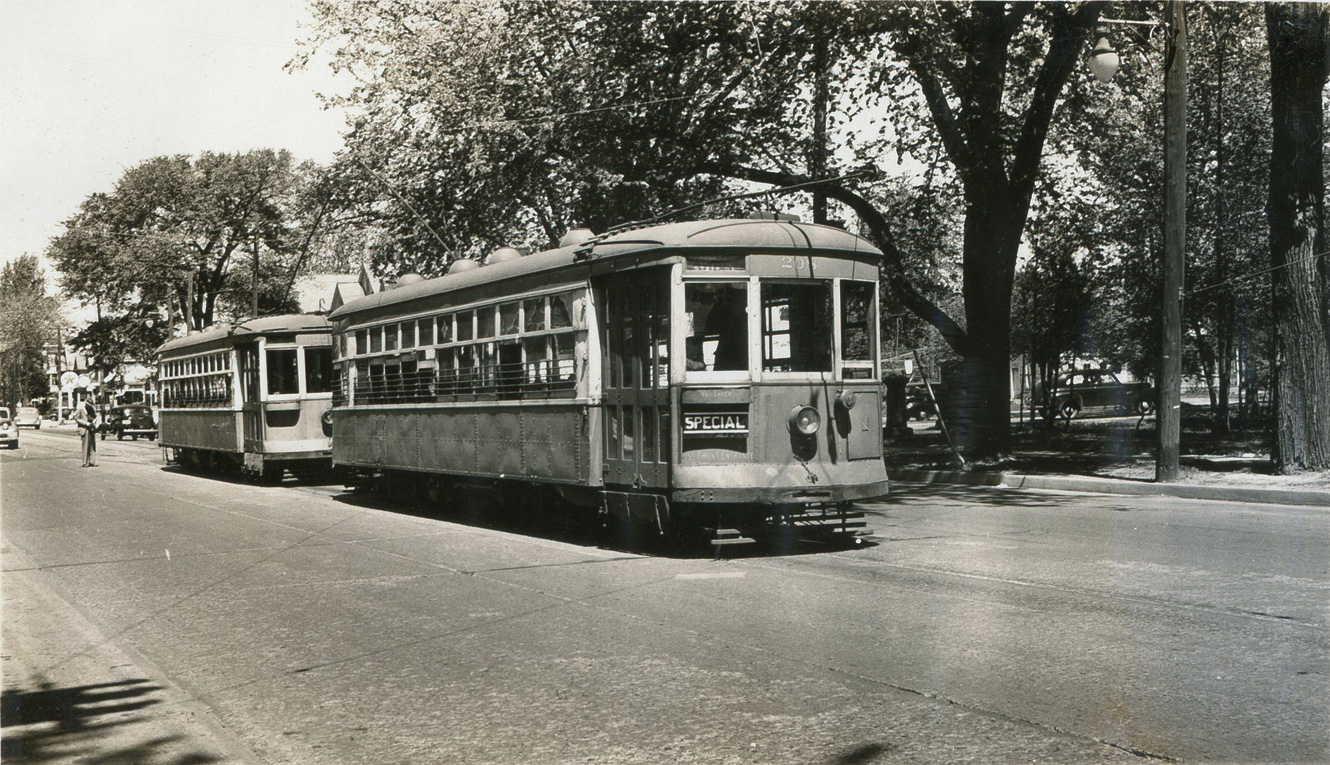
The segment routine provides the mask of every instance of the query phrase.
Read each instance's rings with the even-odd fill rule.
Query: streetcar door
[[[670,453],[669,394],[669,270],[652,269],[647,271],[608,278],[598,286],[603,356],[605,475],[606,483],[636,487],[666,487]]]
[[[260,353],[259,343],[255,342],[237,347],[239,364],[242,412],[243,448],[246,453],[262,453],[263,435],[262,431],[263,415],[262,407]]]

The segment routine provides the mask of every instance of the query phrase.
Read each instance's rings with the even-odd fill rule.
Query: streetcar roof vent
[[[485,261],[484,265],[492,265],[517,259],[522,257],[522,253],[517,249],[510,247],[501,247],[489,254]]]
[[[402,287],[424,281],[424,277],[419,274],[413,273],[409,273],[401,276],[393,287]]]
[[[801,222],[798,215],[773,211],[754,211],[749,213],[746,217],[751,220],[772,220],[776,221]]]
[[[471,259],[459,259],[452,262],[447,269],[447,274],[461,273],[479,268],[480,264],[476,261]]]
[[[561,239],[559,243],[560,248],[580,245],[585,243],[596,236],[590,228],[572,228]]]

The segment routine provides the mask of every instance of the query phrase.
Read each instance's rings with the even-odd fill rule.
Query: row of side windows
[[[434,316],[357,329],[352,333],[342,333],[337,337],[338,358],[361,357],[439,345],[439,346],[560,329],[581,329],[581,291],[571,291],[555,295],[538,297]]]
[[[165,361],[161,363],[160,372],[161,379],[165,379],[226,372],[230,372],[230,351],[220,351],[214,353],[204,354],[187,358]]]
[[[434,400],[439,397],[488,393],[503,397],[538,395],[571,395],[578,378],[579,345],[585,345],[584,291],[571,291],[340,333],[336,340],[342,374],[335,397],[339,403],[351,389],[360,403],[387,403]]]

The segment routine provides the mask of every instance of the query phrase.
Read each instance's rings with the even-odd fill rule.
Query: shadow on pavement
[[[571,506],[561,507],[543,506],[538,509],[515,509],[501,506],[491,498],[467,493],[436,504],[416,497],[395,497],[368,491],[348,491],[334,497],[335,501],[354,506],[489,529],[578,545],[660,557],[684,559],[741,558],[820,554],[876,545],[864,538],[784,528],[773,529],[772,533],[760,537],[755,544],[727,546],[718,554],[707,538],[695,536],[671,537],[628,533],[603,526],[594,510]]]
[[[179,753],[181,736],[160,737],[118,748],[107,745],[107,736],[113,731],[144,720],[136,713],[161,703],[153,694],[160,687],[142,679],[120,681],[62,688],[44,684],[35,690],[6,689],[0,696],[0,758],[9,763],[49,763],[74,761],[102,765],[161,763],[165,765],[195,765],[219,761],[215,756],[199,753]]]
[[[880,510],[885,506],[919,503],[959,502],[1003,507],[1015,506],[1026,507],[1061,507],[1083,504],[1085,499],[1025,489],[1010,489],[997,486],[970,486],[955,484],[923,484],[892,482],[888,496],[864,505],[865,512]]]
[[[864,765],[877,761],[880,756],[888,754],[895,748],[888,744],[870,743],[855,747],[838,755],[831,761],[831,765]]]

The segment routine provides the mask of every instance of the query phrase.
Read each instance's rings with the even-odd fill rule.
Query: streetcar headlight
[[[851,391],[842,391],[837,394],[836,400],[838,404],[848,411],[853,409],[857,401],[857,396],[855,392]]]
[[[811,406],[796,406],[791,411],[789,417],[789,427],[792,433],[810,436],[817,433],[821,424],[821,414]]]

